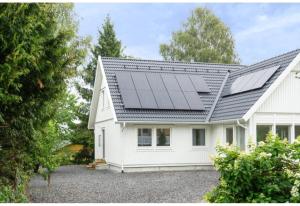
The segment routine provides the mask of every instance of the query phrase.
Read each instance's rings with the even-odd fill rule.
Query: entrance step
[[[99,169],[103,168],[104,170],[106,166],[108,169],[108,165],[107,165],[105,160],[103,159],[96,159],[93,163],[89,163],[87,166],[88,169],[98,169],[99,166]]]

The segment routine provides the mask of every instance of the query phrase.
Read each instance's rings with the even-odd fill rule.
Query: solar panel
[[[154,73],[147,73],[146,75],[151,88],[157,104],[159,109],[174,109],[174,107],[169,96],[167,91],[161,78],[160,74]]]
[[[184,92],[185,98],[187,99],[189,106],[191,110],[204,110],[205,108],[203,103],[200,97],[197,92],[193,91],[195,92]]]
[[[165,86],[167,90],[171,100],[173,104],[175,109],[190,110],[190,108],[177,81],[177,80],[174,75],[170,74],[162,74],[161,76]]]
[[[132,79],[134,83],[136,89],[140,102],[142,108],[149,109],[157,109],[158,107],[156,103],[155,98],[152,92],[151,88],[148,83],[145,73],[139,72],[131,72]]]
[[[125,108],[142,108],[136,91],[131,77],[130,73],[126,72],[120,72],[122,73],[117,73],[116,75],[119,87],[119,88],[122,98]]]
[[[144,109],[159,109],[192,110],[204,110],[204,106],[202,101],[196,90],[194,85],[189,75],[180,74],[176,74],[135,72],[117,72],[116,75],[120,91],[125,108]]]
[[[248,74],[242,76],[237,78],[232,84],[229,92],[223,96],[240,93],[253,90],[256,89],[262,88],[265,84],[272,76],[277,70],[280,66],[277,66],[273,67],[255,72]]]
[[[173,104],[175,109],[186,110],[190,110],[190,108],[186,100],[184,95],[183,95],[182,91],[170,91],[168,92]]]
[[[188,75],[177,74],[176,77],[177,80],[183,92],[184,91],[192,91],[196,92],[196,89],[195,89],[193,84],[190,79]]]
[[[189,75],[190,78],[197,92],[201,92],[208,93],[210,92],[210,90],[208,86],[202,76],[198,75]]]

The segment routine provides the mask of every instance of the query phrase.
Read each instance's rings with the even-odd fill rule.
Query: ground
[[[136,202],[140,203],[157,202],[201,202],[203,195],[218,183],[218,173],[215,171],[201,171],[159,172],[127,173],[120,173],[107,170],[89,170],[82,166],[62,166],[51,176],[51,185],[48,189],[47,182],[40,176],[33,177],[29,186],[29,191],[32,202],[105,202],[109,203]]]

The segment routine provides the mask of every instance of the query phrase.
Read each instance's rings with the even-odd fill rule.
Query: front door
[[[102,150],[103,154],[102,155],[103,159],[105,159],[105,130],[106,129],[102,128],[102,145],[103,149]]]

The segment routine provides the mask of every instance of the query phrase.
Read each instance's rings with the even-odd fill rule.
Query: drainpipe
[[[248,128],[240,123],[238,119],[237,122],[238,126],[239,126],[245,129],[249,129]]]
[[[123,136],[124,135],[121,136],[122,140],[121,143],[122,141],[122,146],[121,144],[122,148],[122,153],[121,168],[121,173],[124,173],[124,145],[123,140],[124,142]],[[122,133],[123,135],[123,132],[126,126],[126,122],[123,122]]]

